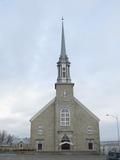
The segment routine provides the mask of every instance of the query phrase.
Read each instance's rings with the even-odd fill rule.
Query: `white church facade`
[[[78,100],[74,97],[73,88],[74,90],[74,83],[71,82],[70,73],[70,63],[68,57],[66,53],[65,41],[64,32],[64,26],[62,21],[62,28],[61,49],[61,53],[59,59],[57,63],[58,71],[58,76],[56,84],[55,82],[56,96],[52,100],[37,113],[31,118],[31,132],[30,143],[31,149],[38,151],[87,151],[99,153],[100,149],[99,128],[99,118],[96,116]]]

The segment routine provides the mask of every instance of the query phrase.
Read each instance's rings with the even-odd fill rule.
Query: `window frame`
[[[70,110],[69,109],[65,107],[66,108],[62,108],[60,111],[60,126],[70,126],[70,118],[71,120],[70,114]]]

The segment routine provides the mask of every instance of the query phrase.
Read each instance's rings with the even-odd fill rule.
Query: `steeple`
[[[64,20],[62,16],[62,30],[61,43],[61,57],[65,57],[66,55],[66,51],[65,42],[64,29]]]
[[[62,17],[62,28],[61,43],[61,51],[60,55],[59,60],[57,63],[58,70],[58,74],[57,83],[68,83],[66,84],[71,83],[70,72],[70,63],[68,58],[66,54],[65,40],[64,29],[64,24],[63,20],[64,20]]]

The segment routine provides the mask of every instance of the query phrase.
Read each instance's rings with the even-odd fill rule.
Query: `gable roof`
[[[101,120],[87,108],[76,98],[74,96],[74,101],[79,105],[88,113],[95,119],[99,122]]]
[[[99,122],[101,120],[99,118],[86,107],[76,98],[74,96],[74,101],[79,105],[88,113],[95,119]],[[48,101],[50,102],[46,105],[35,114],[30,120],[31,122],[37,117],[44,111],[53,103],[55,102],[55,98],[54,98],[50,101]]]
[[[21,142],[25,144],[29,144],[30,140],[30,139],[26,137],[27,138],[14,138],[13,142],[11,142],[15,145],[16,144],[22,143]]]
[[[53,103],[55,102],[55,98],[53,98],[50,102],[37,112],[30,120],[31,121],[32,121],[37,117],[45,110]]]

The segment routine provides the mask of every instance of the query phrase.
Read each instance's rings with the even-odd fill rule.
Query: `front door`
[[[66,143],[62,145],[61,146],[61,150],[70,150],[70,144]]]
[[[70,139],[69,138],[65,133],[64,136],[63,136],[61,141],[62,145],[61,146],[61,150],[70,150]]]

